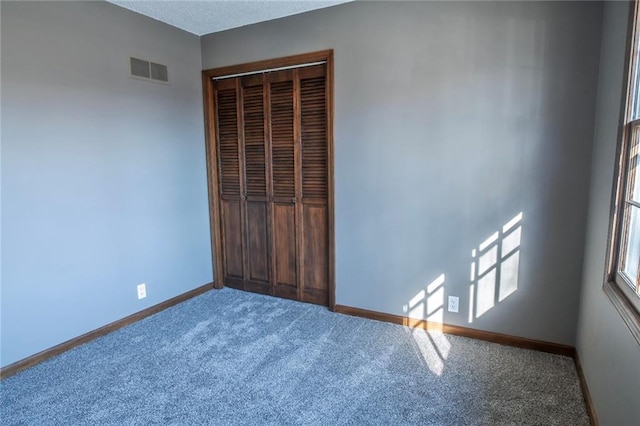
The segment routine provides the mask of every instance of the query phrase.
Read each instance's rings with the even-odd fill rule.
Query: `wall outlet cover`
[[[137,291],[138,299],[142,299],[146,297],[146,284],[144,283],[142,283],[137,286]]]
[[[459,312],[459,297],[453,296],[449,296],[448,301],[448,311],[456,313]]]

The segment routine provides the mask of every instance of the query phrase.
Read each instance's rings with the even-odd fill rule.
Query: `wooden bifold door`
[[[206,74],[212,99],[214,140],[208,135],[210,154],[217,160],[213,168],[210,160],[210,192],[214,191],[215,224],[219,239],[216,267],[221,267],[221,274],[215,274],[229,287],[324,305],[333,305],[332,249],[332,200],[330,176],[330,89],[326,61],[317,64],[213,79]]]

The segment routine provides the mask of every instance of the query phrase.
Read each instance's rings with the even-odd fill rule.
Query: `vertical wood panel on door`
[[[246,289],[262,293],[271,293],[270,274],[270,254],[271,250],[269,240],[267,202],[266,153],[266,144],[264,120],[264,102],[263,79],[261,75],[241,78],[242,98],[242,120],[245,173],[245,182],[244,195],[240,198],[246,202],[246,221],[245,230],[247,250],[246,256],[247,264]]]
[[[232,287],[334,307],[333,236],[332,125],[332,50],[204,71],[205,105],[210,105],[207,97],[212,95],[211,107],[205,108],[208,128],[216,122],[216,132],[207,132],[209,160],[208,167],[211,196],[219,198],[210,202],[212,222],[222,238],[214,238],[214,257],[223,270],[215,272],[216,279]],[[289,69],[265,70],[278,67],[290,67]],[[319,65],[303,65],[316,62],[325,62]]]
[[[220,184],[219,193],[221,210],[220,215],[222,223],[221,230],[222,234],[224,281],[226,285],[237,288],[244,288],[243,282],[244,278],[243,245],[241,193],[241,168],[239,140],[238,105],[238,92],[237,81],[233,80],[218,82],[215,87],[218,151],[219,169],[220,173],[219,180]]]
[[[327,139],[326,90],[325,65],[320,65],[299,70],[300,86],[301,169],[302,195],[302,224],[303,275],[302,280],[303,300],[321,304],[328,304],[328,239],[327,210],[328,206],[327,173],[328,154]]]
[[[297,256],[296,244],[295,195],[295,164],[293,71],[287,71],[268,73],[268,82],[270,101],[270,122],[273,194],[272,198],[274,215],[273,226],[273,245],[276,267],[274,285],[274,294],[281,297],[298,299],[298,275],[296,262]]]

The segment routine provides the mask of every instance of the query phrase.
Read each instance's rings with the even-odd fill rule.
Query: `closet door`
[[[325,305],[329,304],[330,257],[329,246],[329,203],[328,168],[329,164],[326,65],[322,64],[218,80],[214,84],[216,128],[219,176],[220,218],[224,285],[240,289]]]
[[[241,198],[245,208],[245,243],[246,249],[245,262],[245,289],[261,293],[271,293],[270,264],[270,258],[271,248],[268,225],[269,220],[267,185],[267,166],[270,162],[267,155],[265,125],[265,101],[264,75],[255,75],[241,79],[242,119],[241,126],[242,132],[241,149],[244,159],[244,193]]]
[[[301,300],[324,305],[329,304],[329,238],[328,215],[328,145],[326,64],[297,69],[299,90],[300,128],[300,163],[301,201],[299,205],[301,222],[300,227],[301,256],[300,261],[302,296]]]
[[[297,249],[298,239],[296,229],[296,169],[297,146],[296,148],[294,105],[294,91],[293,70],[268,73],[268,81],[270,105],[270,138],[272,166],[272,202],[273,220],[272,224],[273,234],[274,294],[280,297],[295,299],[300,299],[298,280]]]
[[[214,94],[216,101],[217,146],[218,154],[220,211],[222,242],[223,272],[224,284],[231,287],[243,289],[245,273],[244,248],[244,206],[242,201],[244,184],[244,174],[240,143],[240,112],[238,106],[239,88],[237,79],[215,81],[214,88]]]

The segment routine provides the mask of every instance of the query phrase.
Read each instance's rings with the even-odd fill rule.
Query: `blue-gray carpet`
[[[331,313],[322,307],[228,289],[209,292],[59,356],[0,382],[1,424],[17,425],[44,424],[50,425],[217,424],[328,425],[405,424],[438,425],[589,425],[588,419],[573,361],[569,358],[510,347]]]

